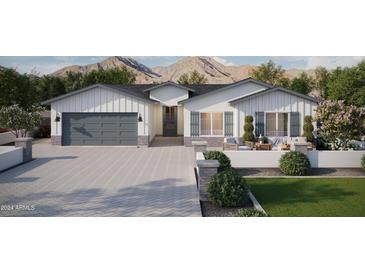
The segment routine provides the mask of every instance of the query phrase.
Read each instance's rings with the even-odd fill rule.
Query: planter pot
[[[15,147],[22,147],[23,149],[23,162],[27,162],[31,160],[32,160],[32,142],[33,138],[27,137],[23,138],[17,138],[14,140],[15,144]]]

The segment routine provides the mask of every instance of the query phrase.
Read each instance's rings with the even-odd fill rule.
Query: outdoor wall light
[[[139,114],[138,120],[139,122],[143,122],[143,120],[141,114]]]
[[[55,122],[60,122],[61,118],[59,113],[56,114]]]

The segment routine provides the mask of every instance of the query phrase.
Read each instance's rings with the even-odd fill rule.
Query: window
[[[288,136],[288,121],[289,123],[288,117],[288,113],[266,113],[266,135],[269,136]]]
[[[200,113],[200,118],[201,130],[200,135],[209,135],[222,136],[223,134],[223,113],[221,112],[216,112],[212,113],[208,112],[209,113]]]
[[[211,117],[210,119],[211,113],[202,113],[200,114],[201,124],[201,135],[211,135]]]
[[[212,135],[223,135],[223,113],[212,113]]]

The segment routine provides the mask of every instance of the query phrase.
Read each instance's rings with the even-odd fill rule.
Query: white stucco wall
[[[312,151],[308,151],[307,155],[312,167],[315,168],[361,168],[361,157],[365,155],[365,151],[320,151],[314,150]],[[287,151],[223,151],[230,158],[232,166],[236,168],[278,168],[280,159],[283,154],[287,153]]]
[[[241,102],[238,102],[235,106],[237,110],[238,115],[237,126],[237,131],[239,136],[243,135],[243,128],[244,124],[245,116],[252,115],[255,119],[255,112],[259,111],[268,112],[300,112],[300,124],[301,134],[303,133],[303,129],[304,117],[308,115],[314,116],[317,103],[304,99],[304,98],[280,91],[274,91],[258,96],[254,96],[251,98]]]
[[[162,105],[169,106],[177,106],[179,101],[181,101],[187,99],[189,95],[188,91],[184,89],[178,87],[167,85],[169,86],[166,86],[160,87],[151,91],[150,92],[150,98],[157,101],[161,102]]]
[[[22,163],[23,161],[23,148],[19,147],[1,146],[0,149],[0,171],[4,170],[11,167]]]
[[[150,108],[153,104],[144,100],[124,94],[124,93],[105,88],[96,87],[87,91],[62,99],[51,104],[51,136],[62,136],[62,121],[55,123],[56,113],[61,114],[61,121],[63,112],[138,112],[142,117],[143,122],[138,122],[138,136],[146,136],[152,134],[150,122],[150,117],[151,113]]]
[[[15,138],[15,135],[13,133],[9,132],[3,132],[5,133],[0,133],[0,145],[3,145],[9,143],[14,142]]]
[[[218,92],[210,92],[204,95],[202,95],[188,102],[184,103],[184,136],[190,136],[190,111],[209,112],[216,112],[233,111],[234,115],[234,135],[237,136],[238,134],[238,127],[237,123],[238,117],[238,112],[234,107],[229,104],[229,101],[239,98],[247,94],[266,89],[266,88],[260,85],[253,83],[249,82]]]

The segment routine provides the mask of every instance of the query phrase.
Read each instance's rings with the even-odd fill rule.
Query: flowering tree
[[[347,148],[348,142],[352,140],[360,139],[363,134],[365,134],[364,128],[365,112],[365,107],[358,107],[351,105],[347,105],[342,101],[332,101],[328,100],[320,103],[316,111],[316,118],[320,123],[321,125],[318,130],[318,134],[334,146],[337,140],[339,140],[342,148]]]
[[[8,129],[18,138],[22,137],[26,137],[28,132],[33,131],[34,127],[39,125],[41,121],[41,112],[45,110],[44,108],[36,106],[31,107],[28,111],[23,109],[16,104],[11,106],[5,106],[0,108],[0,126]]]

